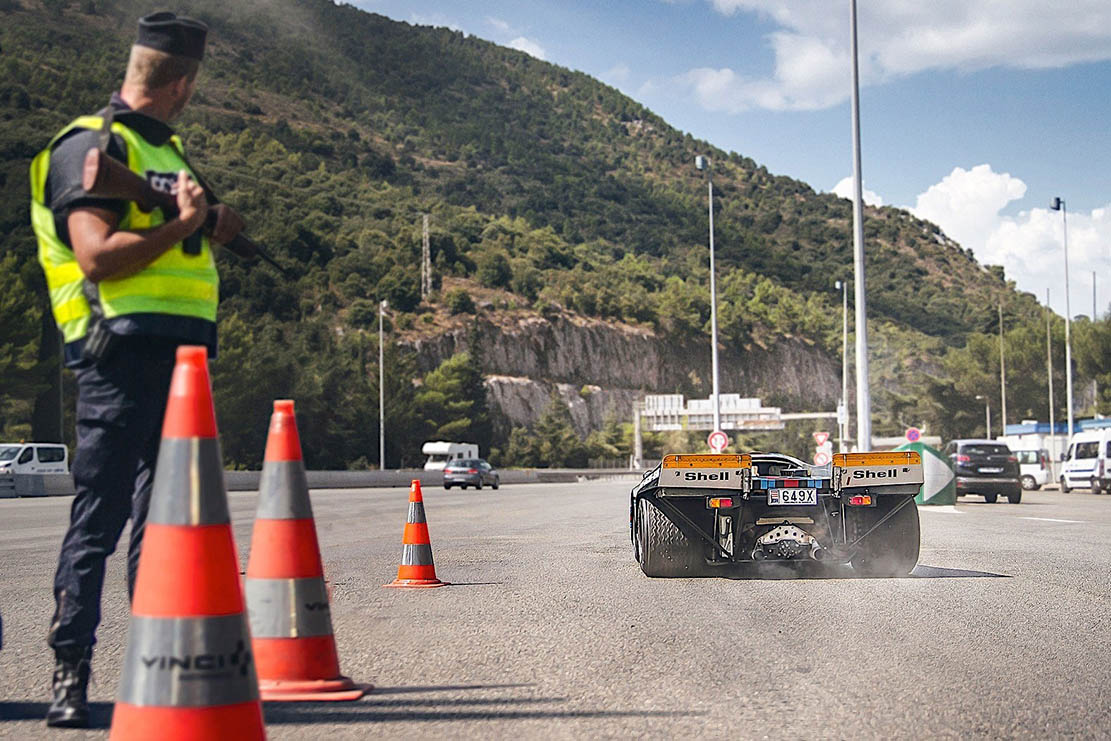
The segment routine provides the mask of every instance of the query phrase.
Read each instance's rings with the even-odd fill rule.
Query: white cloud
[[[853,196],[853,180],[852,176],[848,176],[839,181],[830,192],[840,197],[852,200]],[[862,190],[862,196],[865,204],[876,207],[883,206],[883,200],[880,195],[864,187]]]
[[[466,30],[460,25],[446,16],[438,13],[428,15],[416,13],[411,13],[409,22],[414,25],[441,27],[467,35]]]
[[[918,217],[938,224],[949,236],[967,247],[983,250],[987,236],[999,222],[999,214],[1010,202],[1024,197],[1027,187],[1023,181],[1006,173],[995,173],[989,164],[982,164],[967,170],[957,167],[947,176],[917,197],[916,206],[910,210]]]
[[[511,27],[509,23],[499,18],[488,16],[486,19],[487,23],[502,33],[511,33]]]
[[[861,79],[863,86],[928,70],[971,71],[993,67],[1048,68],[1111,59],[1111,4],[1104,0],[1072,0],[1064,4],[1033,0],[994,2],[959,0],[888,0],[860,5],[858,13]],[[708,110],[741,111],[756,107],[774,110],[810,110],[828,107],[846,100],[850,93],[848,6],[826,0],[709,0],[717,11],[725,15],[752,13],[779,27],[767,37],[776,59],[772,76],[748,80],[732,69],[696,69],[673,80],[671,87],[688,88]]]
[[[524,52],[538,59],[542,60],[546,59],[546,51],[537,41],[521,36],[510,41],[507,45],[511,48]]]
[[[959,167],[918,197],[913,213],[936,224],[949,236],[973,251],[980,263],[1003,265],[1009,280],[1014,280],[1019,290],[1028,291],[1044,302],[1046,287],[1051,290],[1051,307],[1060,314],[1065,314],[1064,285],[1064,261],[1061,214],[1046,207],[1033,208],[1011,217],[1000,214],[1009,203],[1022,199],[1026,192],[1026,183],[1010,174],[994,172],[990,165],[982,164],[967,170]],[[1094,270],[1103,284],[1097,309],[1101,314],[1107,310],[1111,284],[1111,255],[1106,247],[1111,241],[1111,203],[1104,208],[1068,214],[1069,261],[1071,310],[1073,314],[1091,314],[1091,275]]]
[[[627,63],[620,62],[608,70],[604,75],[604,79],[616,85],[627,83],[631,75],[631,70]]]

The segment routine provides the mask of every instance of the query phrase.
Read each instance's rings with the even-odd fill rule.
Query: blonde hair
[[[191,81],[196,77],[200,65],[199,61],[188,57],[174,55],[144,46],[134,45],[132,47],[125,77],[124,84],[146,90],[155,90],[184,77]]]

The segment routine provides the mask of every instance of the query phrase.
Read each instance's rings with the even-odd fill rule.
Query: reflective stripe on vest
[[[172,314],[215,321],[218,299],[218,276],[212,251],[207,239],[203,239],[200,255],[186,255],[178,244],[136,274],[120,279],[102,281],[97,285],[101,308],[106,318],[138,313]],[[54,317],[66,343],[80,339],[85,335],[91,311],[82,291],[84,278],[72,250],[57,237],[53,212],[44,204],[50,154],[57,141],[75,128],[99,130],[103,123],[99,116],[86,116],[77,119],[61,131],[33,161],[30,169],[32,197],[31,210],[32,226],[38,240],[38,258],[46,276]],[[181,140],[175,136],[158,148],[117,120],[110,129],[127,143],[128,168],[146,180],[148,173],[176,173],[183,168],[192,173],[184,161]],[[144,214],[135,203],[130,203],[117,229],[141,231],[156,227],[165,221],[160,208]]]

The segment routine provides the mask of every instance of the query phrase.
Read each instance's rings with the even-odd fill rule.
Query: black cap
[[[161,51],[169,54],[202,60],[204,52],[208,26],[202,22],[191,18],[177,16],[171,12],[162,11],[145,16],[139,20],[139,29],[136,44]]]

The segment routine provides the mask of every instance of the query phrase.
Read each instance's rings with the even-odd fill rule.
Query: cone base
[[[340,676],[329,680],[260,680],[260,693],[262,701],[279,702],[349,701],[355,701],[374,688],[372,684],[356,684],[349,678]]]
[[[451,585],[438,579],[396,579],[392,582],[382,586],[388,588],[433,588]]]

